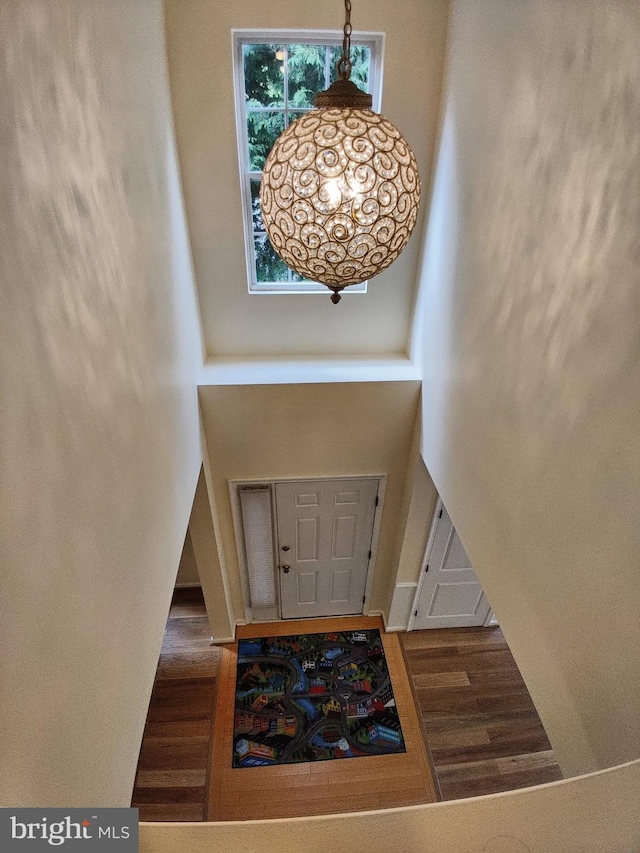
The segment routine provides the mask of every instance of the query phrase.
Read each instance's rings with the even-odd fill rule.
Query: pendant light
[[[332,302],[339,303],[342,289],[369,279],[386,269],[399,255],[406,245],[416,222],[420,199],[420,181],[414,155],[401,133],[384,117],[372,111],[372,98],[350,81],[351,0],[345,0],[345,20],[342,55],[337,65],[338,78],[326,91],[316,94],[313,109],[294,121],[276,140],[265,162],[260,191],[261,214],[267,234],[274,249],[286,264],[306,279],[322,283],[332,291]]]

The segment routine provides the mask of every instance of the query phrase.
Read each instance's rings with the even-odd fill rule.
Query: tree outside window
[[[313,108],[313,98],[316,93],[325,89],[337,78],[336,66],[342,51],[342,46],[337,44],[269,44],[247,43],[242,44],[242,52],[247,149],[245,158],[248,169],[246,176],[249,182],[256,279],[258,283],[293,283],[302,281],[301,277],[286,266],[273,249],[266,235],[260,214],[259,189],[265,160],[278,135],[296,119]],[[370,91],[371,65],[371,47],[356,44],[351,51],[352,68],[351,79],[363,90]]]

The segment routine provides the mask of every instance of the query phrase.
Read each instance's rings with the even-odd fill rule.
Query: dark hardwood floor
[[[132,802],[132,806],[140,808],[140,819],[148,821],[203,821],[204,815],[211,735],[221,649],[209,646],[210,634],[201,589],[176,589],[171,607],[144,732]]]
[[[427,744],[432,757],[442,798],[448,800],[503,791],[547,782],[562,778],[544,729],[513,658],[499,628],[420,630],[400,637]],[[218,679],[223,648],[209,646],[209,629],[200,589],[176,590],[170,611],[144,733],[132,802],[140,811],[141,821],[204,821],[209,794],[209,770]]]
[[[537,712],[500,627],[414,631],[400,636],[443,800],[449,800],[487,794],[560,780],[562,775]]]

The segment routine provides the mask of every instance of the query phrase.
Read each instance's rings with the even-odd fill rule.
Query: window
[[[273,144],[282,131],[299,116],[313,108],[313,97],[316,92],[326,89],[336,77],[336,64],[342,51],[342,33],[331,32],[253,31],[234,30],[233,35],[235,95],[248,282],[250,292],[290,293],[327,292],[323,285],[303,280],[298,274],[289,269],[274,251],[266,235],[260,214],[259,190],[264,162]],[[353,35],[352,40],[352,80],[361,88],[372,94],[374,110],[380,110],[383,43],[383,34]],[[365,282],[344,292],[367,292]]]

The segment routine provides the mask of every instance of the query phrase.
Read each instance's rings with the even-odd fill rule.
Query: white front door
[[[374,518],[379,481],[375,479],[325,480],[276,484],[276,498],[281,607],[282,618],[299,618],[359,614],[363,609]]]
[[[426,555],[423,570],[423,584],[419,594],[416,610],[411,627],[415,629],[432,628],[480,626],[484,624],[490,611],[490,606],[460,539],[444,506],[439,502],[433,524],[430,539],[431,544]]]

